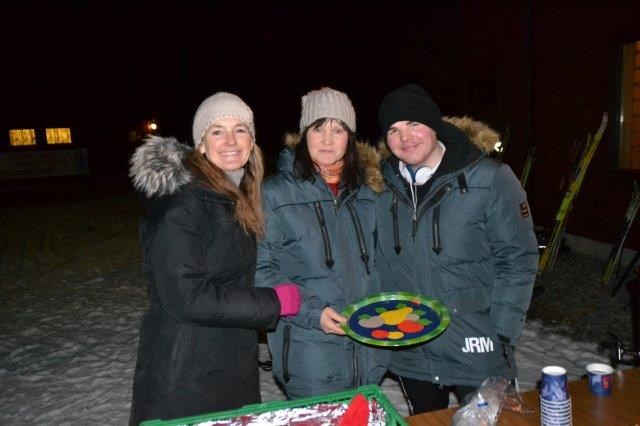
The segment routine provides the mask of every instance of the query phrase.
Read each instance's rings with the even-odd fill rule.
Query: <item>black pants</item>
[[[471,386],[463,386],[459,385],[453,386],[446,386],[426,381],[417,380],[404,377],[398,377],[402,387],[411,405],[412,414],[417,414],[447,408],[449,403],[449,393],[454,391],[461,405],[464,397],[478,388]]]

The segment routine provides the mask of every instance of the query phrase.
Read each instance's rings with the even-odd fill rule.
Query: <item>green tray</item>
[[[385,292],[363,298],[346,307],[342,314],[348,321],[340,326],[348,336],[358,341],[369,345],[385,347],[396,347],[414,345],[426,342],[440,335],[448,326],[450,322],[450,315],[447,309],[438,300],[407,292]],[[399,306],[421,313],[418,318],[425,324],[421,330],[413,330],[399,329],[400,325],[396,322],[384,324],[376,323],[371,327],[362,325],[360,319],[365,318],[383,316],[385,311],[392,311]],[[384,335],[378,338],[371,333],[377,331],[399,333],[399,337],[388,337]]]
[[[222,420],[228,419],[242,415],[253,414],[258,414],[266,412],[289,408],[296,408],[310,406],[322,403],[333,403],[350,401],[358,392],[369,400],[374,399],[382,406],[386,414],[386,426],[407,426],[407,422],[399,415],[395,408],[383,393],[378,385],[366,385],[353,390],[346,391],[314,397],[304,398],[288,401],[276,401],[260,404],[248,405],[238,409],[206,414],[167,420],[150,420],[142,422],[139,426],[191,426],[202,422]]]

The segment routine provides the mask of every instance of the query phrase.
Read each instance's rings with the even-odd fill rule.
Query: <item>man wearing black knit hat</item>
[[[427,343],[393,352],[390,371],[398,376],[414,414],[448,407],[450,391],[455,392],[459,400],[476,389],[486,377],[500,376],[513,381],[517,375],[513,350],[523,328],[537,270],[538,250],[526,196],[510,167],[488,157],[479,147],[497,142],[498,136],[484,125],[467,119],[442,119],[439,107],[420,85],[410,84],[389,92],[379,107],[379,120],[386,142],[380,147],[383,152],[382,170],[387,188],[378,199],[376,212],[378,235],[376,263],[384,291],[407,291],[439,300],[447,309],[451,319],[449,326],[442,334]],[[487,134],[495,135],[494,141],[481,140]]]

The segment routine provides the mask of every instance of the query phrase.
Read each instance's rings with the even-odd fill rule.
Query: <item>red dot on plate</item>
[[[377,329],[371,332],[372,337],[379,339],[383,339],[388,337],[389,333],[388,331],[380,329]]]

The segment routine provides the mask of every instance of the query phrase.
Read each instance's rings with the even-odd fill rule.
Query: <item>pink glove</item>
[[[298,314],[301,306],[301,297],[299,289],[297,285],[290,283],[284,283],[275,285],[274,289],[279,300],[281,307],[280,316],[294,316]]]

